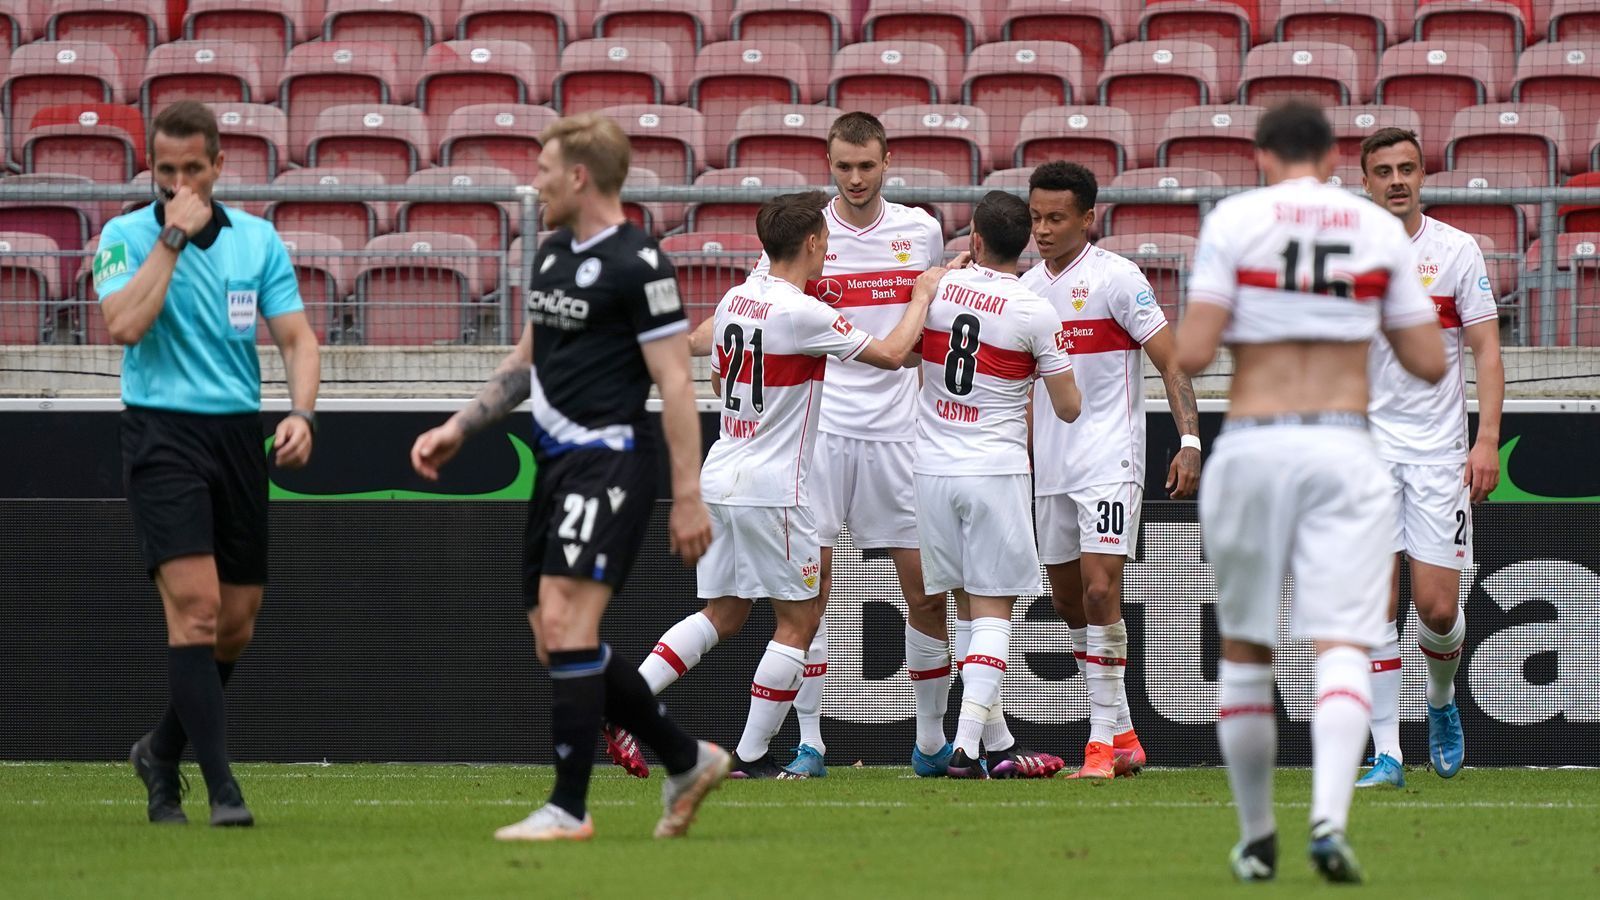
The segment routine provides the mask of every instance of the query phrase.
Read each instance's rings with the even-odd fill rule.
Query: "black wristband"
[[[309,426],[314,437],[317,430],[317,419],[315,414],[312,410],[296,409],[292,409],[287,415],[302,418]]]

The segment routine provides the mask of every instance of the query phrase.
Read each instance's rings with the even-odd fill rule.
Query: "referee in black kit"
[[[316,337],[309,326],[286,249],[269,222],[211,199],[224,161],[215,117],[205,105],[185,100],[168,107],[153,120],[148,141],[157,202],[107,222],[91,265],[109,335],[123,346],[121,448],[129,507],[146,567],[161,595],[167,624],[169,705],[159,724],[134,744],[129,759],[147,788],[149,821],[185,824],[178,767],[186,742],[192,743],[208,789],[212,826],[251,826],[253,819],[231,771],[227,749],[224,686],[251,637],[268,575],[268,481],[260,418],[260,375],[256,344],[257,317],[263,317],[285,363],[293,410],[274,433],[275,462],[288,469],[303,466],[311,456],[320,365]]]
[[[494,834],[500,841],[586,840],[594,834],[585,799],[602,718],[627,729],[657,752],[668,770],[656,838],[684,835],[702,798],[726,776],[731,756],[717,746],[688,737],[665,713],[634,666],[600,642],[599,624],[613,593],[623,586],[644,538],[653,505],[661,440],[646,416],[645,403],[652,380],[659,388],[674,500],[670,520],[672,550],[692,565],[711,543],[711,523],[699,489],[701,441],[690,371],[687,331],[673,268],[648,235],[627,221],[618,196],[629,168],[630,143],[614,121],[589,113],[559,120],[543,132],[535,186],[555,231],[540,248],[527,279],[528,328],[473,403],[442,425],[419,436],[411,450],[414,469],[431,480],[468,438],[527,399],[531,401],[539,471],[525,535],[524,598],[538,653],[552,677],[551,729],[556,761],[555,786],[547,804]]]

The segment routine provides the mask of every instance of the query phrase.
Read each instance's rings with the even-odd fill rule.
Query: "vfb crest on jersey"
[[[819,280],[815,286],[815,294],[816,298],[830,305],[836,305],[843,299],[844,291],[843,285],[838,279],[829,277]]]
[[[1423,286],[1428,289],[1438,277],[1441,269],[1439,262],[1431,257],[1425,257],[1417,263],[1417,270]]]
[[[891,250],[896,261],[901,264],[907,263],[911,258],[910,253],[912,246],[912,242],[907,239],[895,239],[890,242]]]
[[[1090,288],[1086,282],[1080,281],[1071,288],[1070,295],[1071,301],[1074,311],[1081,312],[1085,307],[1090,295]]]

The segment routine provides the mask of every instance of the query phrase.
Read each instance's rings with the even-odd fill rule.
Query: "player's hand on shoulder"
[[[172,198],[165,205],[164,217],[167,224],[176,226],[183,230],[188,236],[193,237],[206,227],[212,217],[212,208],[208,202],[204,202],[192,188],[184,186],[177,189]]]
[[[291,469],[300,468],[307,464],[311,455],[313,440],[313,434],[309,423],[299,415],[289,415],[280,421],[275,431],[273,444],[274,448],[274,463],[282,468]]]
[[[417,437],[411,450],[411,463],[416,473],[431,481],[437,481],[440,469],[458,452],[464,441],[465,433],[451,421],[422,433]]]
[[[971,262],[971,256],[970,251],[962,251],[944,267],[946,270],[966,268]]]
[[[1201,451],[1191,448],[1182,448],[1174,457],[1170,466],[1166,484],[1171,499],[1181,500],[1193,498],[1197,492],[1201,469]]]
[[[706,552],[712,542],[712,531],[709,512],[702,499],[698,495],[691,498],[675,500],[669,517],[670,551],[682,558],[686,565],[694,565]]]
[[[921,273],[917,278],[913,286],[912,299],[919,302],[931,301],[936,292],[939,283],[949,270],[944,267],[934,266]]]

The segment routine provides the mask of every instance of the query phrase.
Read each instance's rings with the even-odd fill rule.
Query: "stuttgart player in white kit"
[[[1203,540],[1216,576],[1221,647],[1218,735],[1242,831],[1230,861],[1237,879],[1266,880],[1275,875],[1277,839],[1271,799],[1276,739],[1272,657],[1279,635],[1280,596],[1286,574],[1295,576],[1288,637],[1312,641],[1316,654],[1310,860],[1326,880],[1359,882],[1362,872],[1343,834],[1370,717],[1369,649],[1380,642],[1393,559],[1389,536],[1397,508],[1387,471],[1366,428],[1368,346],[1382,329],[1403,366],[1419,377],[1436,383],[1446,370],[1435,312],[1414,276],[1414,255],[1394,217],[1324,181],[1332,171],[1334,132],[1319,108],[1292,101],[1262,115],[1256,131],[1257,158],[1270,187],[1238,194],[1218,203],[1203,225],[1179,341],[1180,364],[1192,375],[1205,369],[1226,341],[1234,364],[1227,417],[1199,495]]]
[[[1035,591],[1039,584],[1039,562],[1031,530],[1027,414],[1033,380],[1044,380],[1056,415],[1067,421],[1077,417],[1081,404],[1057,315],[1047,302],[1023,285],[1015,273],[1016,260],[1030,238],[1026,203],[997,190],[986,195],[973,212],[973,265],[949,272],[939,283],[920,345],[922,377],[917,424],[915,475],[924,586],[929,595],[956,591],[972,622],[970,645],[962,661],[963,701],[948,774],[952,777],[989,777],[980,747],[1009,657],[1012,607],[1018,595]]]
[[[715,310],[713,387],[722,398],[720,435],[705,460],[700,481],[713,523],[714,541],[697,566],[698,593],[708,606],[667,631],[639,671],[656,694],[696,664],[707,650],[742,627],[754,599],[774,599],[776,629],[752,679],[750,715],[735,753],[733,777],[793,779],[807,777],[781,769],[770,757],[769,744],[801,687],[808,649],[820,621],[820,545],[808,495],[825,371],[830,378],[838,361],[856,360],[882,370],[903,371],[942,268],[926,272],[883,341],[852,325],[841,313],[804,294],[799,287],[819,273],[828,250],[828,231],[821,209],[826,198],[820,193],[782,195],[762,205],[755,224],[771,265],[728,292]]]
[[[1499,481],[1498,449],[1505,378],[1498,337],[1498,313],[1481,251],[1472,236],[1422,214],[1419,200],[1425,173],[1419,144],[1413,132],[1388,127],[1368,136],[1362,147],[1363,178],[1369,195],[1401,220],[1417,252],[1416,275],[1438,310],[1450,373],[1435,386],[1407,374],[1385,342],[1375,340],[1369,364],[1373,395],[1369,412],[1381,457],[1389,465],[1400,510],[1394,526],[1394,549],[1408,556],[1419,647],[1426,661],[1430,764],[1436,773],[1447,778],[1457,774],[1464,758],[1464,736],[1453,692],[1466,625],[1459,601],[1460,573],[1472,560],[1472,503],[1483,501]],[[1397,569],[1384,642],[1372,651],[1374,767],[1357,782],[1358,787],[1404,787],[1399,730],[1399,698],[1402,680],[1397,618],[1399,573]],[[1473,351],[1480,413],[1477,439],[1469,451],[1468,417],[1461,354],[1463,343]]]
[[[1144,487],[1146,447],[1142,349],[1161,372],[1182,443],[1169,468],[1166,486],[1175,500],[1193,496],[1200,471],[1199,419],[1191,381],[1176,365],[1175,340],[1147,279],[1134,263],[1088,243],[1098,190],[1094,174],[1081,165],[1057,161],[1039,166],[1030,177],[1029,202],[1034,238],[1044,260],[1023,276],[1023,283],[1052,303],[1066,335],[1084,405],[1082,417],[1069,424],[1044,415],[1035,418],[1033,440],[1035,511],[1041,561],[1045,564],[1055,608],[1069,626],[1077,660],[1089,689],[1091,729],[1078,778],[1106,778],[1138,772],[1146,756],[1132,725],[1125,686],[1129,640],[1120,607],[1124,564],[1135,557]]]
[[[824,389],[810,497],[822,545],[821,598],[825,607],[831,586],[832,550],[845,524],[856,548],[890,555],[909,611],[904,648],[916,699],[916,744],[911,757],[918,775],[944,775],[950,751],[944,730],[950,668],[943,596],[929,596],[922,590],[912,479],[916,377],[914,371],[885,372],[849,360],[831,365]],[[854,327],[882,338],[901,318],[917,276],[943,259],[943,234],[936,220],[924,211],[883,200],[880,193],[890,159],[882,123],[865,112],[840,115],[829,131],[828,163],[839,194],[825,209],[830,244],[821,277],[806,284],[807,293],[838,309]],[[806,676],[794,705],[800,728],[800,746],[789,770],[814,777],[826,776],[820,705],[827,664],[827,627],[825,618],[806,657]],[[697,354],[709,352],[710,334],[702,327],[691,342]],[[765,257],[754,270],[765,271]]]

